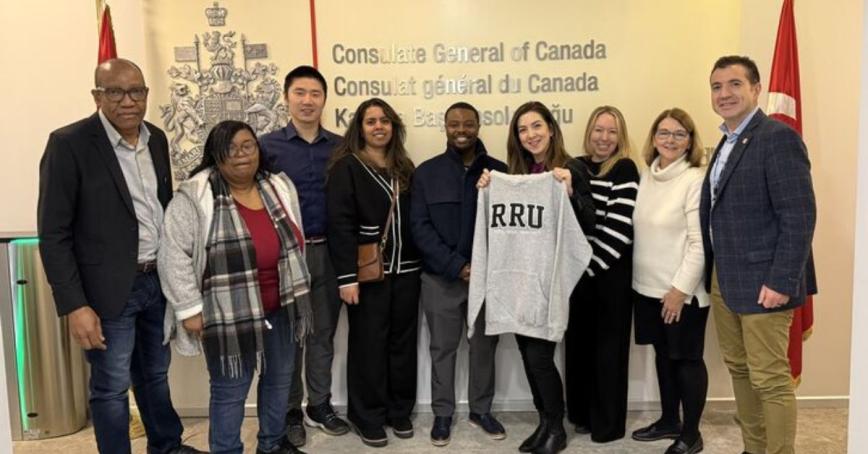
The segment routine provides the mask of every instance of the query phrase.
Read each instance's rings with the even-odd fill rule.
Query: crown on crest
[[[208,20],[210,26],[224,26],[226,18],[228,14],[228,10],[225,8],[219,6],[218,2],[215,1],[212,7],[206,9],[205,14]]]

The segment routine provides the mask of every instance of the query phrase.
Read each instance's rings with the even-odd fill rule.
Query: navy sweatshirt
[[[484,169],[507,172],[506,164],[488,155],[483,142],[479,139],[475,152],[475,157],[469,168],[465,169],[460,153],[449,146],[445,152],[426,161],[417,168],[414,175],[410,218],[413,238],[422,255],[424,270],[450,280],[457,280],[464,265],[470,262],[476,213],[477,193],[476,184]]]

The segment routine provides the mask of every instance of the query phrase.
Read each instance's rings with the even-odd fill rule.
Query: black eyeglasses
[[[149,90],[148,87],[134,87],[127,90],[117,87],[96,87],[93,91],[102,93],[109,101],[115,102],[119,102],[128,94],[133,101],[141,101],[146,98]]]

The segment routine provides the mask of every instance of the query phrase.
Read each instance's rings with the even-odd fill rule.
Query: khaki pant
[[[712,277],[711,292],[712,310],[722,355],[731,375],[737,410],[736,421],[740,426],[746,451],[755,454],[793,454],[796,429],[797,409],[787,353],[789,337],[789,330],[794,310],[757,314],[735,314],[725,304],[721,294],[715,269]]]

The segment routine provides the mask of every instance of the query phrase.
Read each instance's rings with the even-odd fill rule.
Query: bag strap
[[[392,179],[392,195],[391,202],[383,234],[381,237],[380,246],[381,250],[385,249],[388,233],[390,230],[393,218],[394,211],[399,191],[399,184],[397,179]]]

